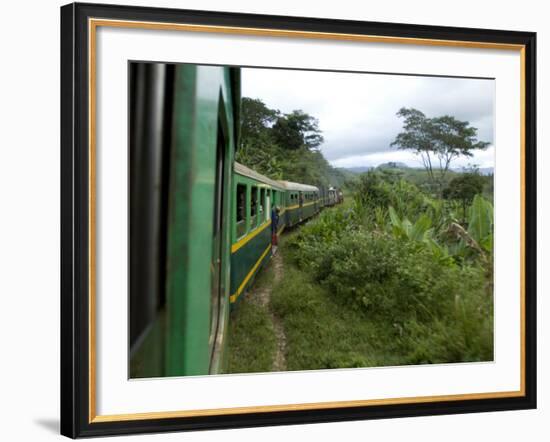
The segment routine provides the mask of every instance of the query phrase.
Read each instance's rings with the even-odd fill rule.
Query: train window
[[[265,216],[266,198],[266,189],[261,187],[260,191],[259,208],[259,215],[260,223],[264,220]]]
[[[144,342],[151,342],[153,328],[162,321],[166,303],[165,291],[166,253],[165,245],[167,241],[168,189],[170,174],[170,159],[172,108],[171,89],[174,76],[174,67],[160,64],[140,63],[130,63],[130,80],[129,133],[130,148],[129,187],[130,220],[129,231],[129,258],[130,276],[129,283],[130,311],[129,320],[130,356],[133,360],[130,364],[130,377],[143,376],[147,369],[139,357]],[[161,360],[155,359],[150,366],[155,364]]]
[[[252,186],[251,189],[250,210],[250,223],[251,229],[255,228],[256,226],[258,198],[258,189],[256,186]]]
[[[236,194],[236,206],[237,210],[236,217],[236,234],[237,238],[243,236],[246,232],[246,185],[242,184],[238,184]]]

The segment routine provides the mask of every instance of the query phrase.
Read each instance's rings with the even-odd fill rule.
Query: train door
[[[209,345],[212,355],[214,350],[220,314],[220,309],[222,293],[222,282],[221,277],[222,273],[223,217],[224,193],[224,182],[225,158],[224,139],[221,125],[218,126],[217,144],[215,164],[214,191],[213,231],[211,268],[211,292],[210,315],[210,328]]]

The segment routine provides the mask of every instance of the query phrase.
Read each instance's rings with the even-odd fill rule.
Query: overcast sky
[[[476,164],[481,167],[494,167],[494,119],[494,80],[484,80],[371,74],[242,68],[242,93],[244,97],[259,98],[270,108],[286,113],[300,109],[317,118],[325,140],[321,148],[324,155],[332,165],[339,167],[373,166],[390,161],[402,162],[413,167],[422,167],[420,159],[408,151],[400,151],[389,146],[402,128],[402,120],[395,115],[401,107],[413,107],[424,112],[429,118],[447,114],[469,122],[478,129],[478,139],[492,143],[486,151],[478,151],[473,158],[459,158],[453,162],[453,168]]]

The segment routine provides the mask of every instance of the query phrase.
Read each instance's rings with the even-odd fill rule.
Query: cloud
[[[422,111],[429,117],[451,115],[461,120],[465,120],[478,129],[478,139],[492,143],[494,139],[494,99],[495,85],[493,80],[410,76],[270,69],[247,68],[242,70],[242,92],[244,96],[262,99],[268,107],[278,109],[283,112],[290,112],[295,109],[301,109],[317,118],[325,139],[321,149],[326,158],[334,164],[370,165],[362,162],[388,158],[403,158],[402,162],[417,166],[414,155],[397,151],[389,146],[402,128],[402,122],[395,114],[402,107],[414,107]]]
[[[332,161],[332,164],[336,167],[376,166],[380,164],[391,162],[399,162],[407,164],[410,167],[423,167],[421,159],[411,151],[393,150],[392,151],[376,152],[359,155],[348,156]],[[490,146],[485,150],[475,150],[472,157],[461,157],[455,160],[452,164],[452,168],[456,169],[464,167],[477,166],[481,168],[488,167],[494,167],[495,161],[495,151],[494,146]]]

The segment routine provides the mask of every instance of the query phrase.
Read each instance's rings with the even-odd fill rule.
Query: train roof
[[[255,180],[269,185],[276,188],[285,190],[308,191],[320,191],[317,187],[309,185],[287,181],[279,180],[280,181],[273,180],[237,162],[234,162],[234,171],[239,174]]]
[[[282,185],[286,190],[307,191],[316,191],[320,190],[317,187],[309,185],[303,184],[287,181],[279,181],[280,185]]]
[[[237,162],[234,162],[234,171],[239,174],[255,180],[269,185],[278,189],[284,189],[280,182],[271,179],[243,165]]]

